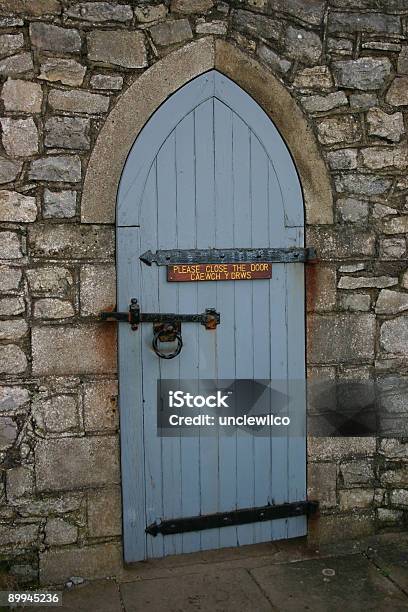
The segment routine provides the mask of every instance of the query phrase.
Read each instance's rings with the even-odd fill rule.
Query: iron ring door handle
[[[157,356],[164,359],[170,359],[174,358],[179,355],[183,346],[183,340],[182,342],[181,332],[177,331],[171,326],[167,327],[162,327],[156,330],[153,337],[152,344],[153,349]],[[161,336],[169,333],[170,330],[174,334],[174,338],[177,342],[177,346],[174,351],[168,353],[164,353],[159,349],[158,345]]]

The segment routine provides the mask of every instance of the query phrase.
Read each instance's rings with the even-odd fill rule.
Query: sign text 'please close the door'
[[[183,282],[190,281],[209,281],[242,280],[269,279],[272,277],[272,264],[265,262],[250,262],[246,263],[222,263],[200,264],[183,264],[171,265],[167,267],[167,281],[173,281]]]

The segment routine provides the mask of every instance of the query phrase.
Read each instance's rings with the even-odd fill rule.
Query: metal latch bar
[[[315,501],[300,501],[298,502],[286,503],[278,505],[269,505],[258,507],[235,510],[230,512],[218,513],[162,521],[159,523],[155,522],[146,527],[145,532],[155,538],[158,534],[167,535],[218,528],[229,526],[239,525],[293,517],[298,516],[315,514],[318,510],[319,503]]]
[[[174,323],[197,322],[203,325],[207,329],[215,329],[220,322],[220,314],[213,308],[207,308],[203,313],[193,314],[161,313],[144,313],[140,311],[140,307],[136,298],[132,298],[131,303],[127,312],[106,311],[100,313],[101,319],[105,321],[126,322],[131,323],[132,329],[136,330],[140,323],[167,323],[172,324]]]
[[[153,253],[150,249],[140,256],[140,260],[144,263],[150,266],[155,263],[159,266],[165,266],[175,264],[223,263],[248,262],[263,262],[290,263],[311,261],[318,257],[314,248],[243,248],[217,249],[184,249],[158,250]]]

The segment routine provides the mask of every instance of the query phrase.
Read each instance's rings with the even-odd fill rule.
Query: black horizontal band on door
[[[240,525],[298,516],[315,514],[318,510],[319,503],[315,501],[300,501],[298,502],[286,503],[278,505],[270,505],[259,507],[241,509],[229,512],[209,514],[162,521],[159,523],[153,523],[145,528],[145,532],[155,537],[159,534],[166,535],[205,530],[209,529]]]
[[[182,249],[158,250],[154,253],[150,250],[146,251],[139,257],[142,262],[150,266],[154,263],[159,266],[165,266],[173,264],[213,263],[262,262],[290,263],[311,261],[316,259],[317,255],[314,248],[239,248],[217,249]]]

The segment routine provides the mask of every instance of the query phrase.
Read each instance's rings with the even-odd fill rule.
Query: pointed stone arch
[[[168,97],[185,84],[197,76],[214,68],[227,76],[253,97],[269,116],[283,137],[294,159],[300,178],[304,194],[306,221],[308,225],[333,223],[333,210],[332,193],[329,175],[313,132],[300,108],[282,83],[260,63],[228,42],[207,37],[186,45],[160,60],[138,78],[120,98],[108,117],[100,133],[90,158],[86,174],[82,199],[81,216],[82,223],[115,223],[117,191],[124,164],[134,141],[149,118]]]

